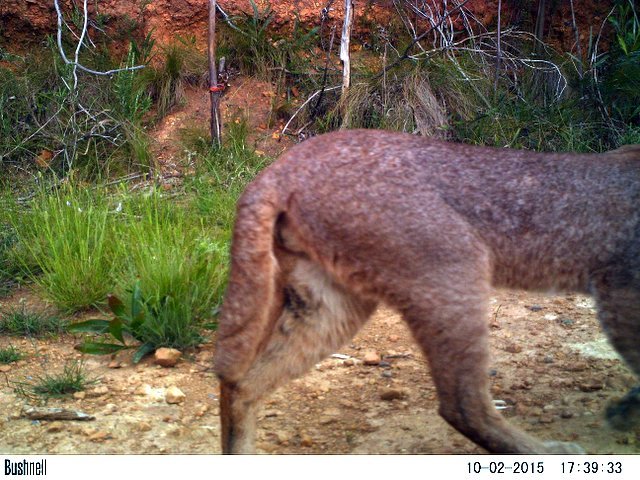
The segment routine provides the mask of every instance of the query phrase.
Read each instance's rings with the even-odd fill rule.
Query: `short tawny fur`
[[[439,397],[441,415],[460,432],[490,452],[515,453],[577,452],[573,445],[554,442],[543,443],[508,424],[493,407],[488,387],[488,300],[492,286],[536,290],[571,290],[594,295],[602,324],[611,341],[636,374],[640,374],[640,146],[631,146],[605,154],[546,154],[448,143],[411,135],[371,130],[352,130],[315,137],[291,149],[249,185],[238,204],[229,284],[220,320],[215,366],[221,381],[222,448],[224,452],[251,452],[255,449],[256,409],[259,400],[278,386],[299,375],[349,340],[382,302],[401,313],[428,360]]]

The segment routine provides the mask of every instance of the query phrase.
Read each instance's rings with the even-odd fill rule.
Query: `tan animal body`
[[[250,184],[238,203],[230,278],[221,316],[215,363],[221,383],[222,448],[224,452],[254,452],[257,404],[271,390],[300,374],[348,341],[368,319],[378,304],[384,303],[402,314],[427,359],[439,396],[441,416],[460,432],[490,452],[517,453],[576,452],[575,445],[554,442],[544,443],[509,425],[494,408],[488,387],[488,301],[492,286],[536,290],[557,289],[591,293],[597,301],[599,318],[611,341],[637,375],[640,371],[640,147],[629,147],[606,154],[547,154],[453,144],[405,134],[356,129],[315,137],[291,149]]]

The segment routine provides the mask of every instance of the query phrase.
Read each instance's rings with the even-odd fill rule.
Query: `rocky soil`
[[[15,383],[60,370],[67,360],[82,358],[73,348],[78,339],[68,336],[43,340],[1,338],[0,346],[14,345],[29,354],[28,358],[1,370],[4,381],[0,387],[0,450],[4,453],[104,453],[135,454],[219,453],[218,384],[211,368],[215,334],[211,334],[204,345],[180,359],[175,367],[160,367],[149,358],[134,366],[126,353],[115,358],[88,356],[83,359],[88,374],[98,382],[86,391],[67,398],[50,400],[47,406],[81,411],[96,418],[87,422],[66,420],[47,421],[25,418],[24,410],[33,403],[15,394]],[[356,337],[333,356],[316,365],[309,374],[280,389],[266,401],[260,413],[258,447],[261,453],[482,453],[479,448],[449,427],[437,414],[437,396],[425,362],[399,316],[383,307]],[[503,400],[504,412],[510,421],[540,438],[579,442],[589,453],[640,453],[640,430],[624,433],[611,430],[601,416],[608,402],[623,395],[637,381],[606,343],[598,327],[590,298],[574,295],[554,296],[503,291],[495,292],[490,318],[493,360],[489,371],[494,399]],[[2,303],[16,302],[29,293],[22,291]]]
[[[89,3],[90,18],[97,19],[97,12],[112,39],[127,39],[130,34],[141,37],[150,32],[160,44],[171,42],[178,36],[195,36],[202,49],[206,47],[208,0],[159,0],[151,1],[129,0],[101,0]],[[24,0],[1,0],[0,5],[0,39],[4,38],[10,46],[19,47],[24,41],[28,44],[41,43],[42,36],[54,32],[56,27],[56,14],[52,1]],[[297,20],[309,26],[319,24],[322,10],[325,6],[330,5],[329,21],[342,24],[343,0],[254,0],[261,12],[269,6],[274,13],[272,28],[289,30]],[[572,17],[568,2],[547,2],[547,39],[564,51],[574,51],[575,35],[572,28]],[[614,1],[574,0],[576,18],[585,52],[591,29],[598,32]],[[391,0],[356,1],[356,35],[367,35],[372,21],[384,27],[397,12]],[[530,31],[537,13],[537,2],[503,1],[502,19],[506,24]],[[471,0],[464,6],[487,27],[496,23],[498,0]],[[254,15],[250,0],[218,0],[219,5],[229,14],[235,16]],[[68,6],[72,4],[72,0],[61,0],[59,4]]]

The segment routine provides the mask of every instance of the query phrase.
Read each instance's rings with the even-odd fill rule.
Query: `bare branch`
[[[439,27],[453,14],[464,7],[470,0],[464,0],[464,1],[451,10],[446,12],[440,19],[439,22],[417,37],[413,39],[411,43],[406,48],[402,55],[384,69],[384,71],[377,75],[375,79],[382,77],[389,70],[395,67],[403,61],[409,58],[409,54],[412,48],[431,33]]]
[[[282,134],[285,134],[289,126],[293,120],[315,97],[323,92],[331,91],[336,90],[342,88],[342,84],[338,86],[336,86],[325,88],[318,90],[307,99],[297,110],[291,117],[287,123],[284,126],[281,131]]]
[[[57,15],[57,41],[58,49],[65,64],[74,66],[74,90],[77,85],[76,68],[91,74],[103,76],[109,76],[122,71],[131,71],[145,68],[145,65],[141,65],[104,71],[97,71],[88,68],[79,63],[78,55],[83,43],[83,40],[86,34],[88,23],[87,0],[84,0],[84,16],[83,29],[75,52],[74,61],[69,60],[64,50],[62,43],[62,31],[63,15],[60,8],[58,0],[53,0]]]

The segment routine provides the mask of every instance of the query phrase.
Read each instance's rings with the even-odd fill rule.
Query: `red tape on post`
[[[209,88],[210,92],[220,92],[224,90],[225,90],[226,87],[225,84],[218,84],[214,86],[212,86]]]

